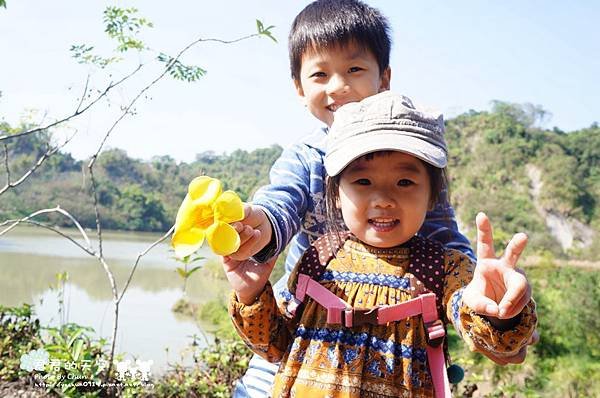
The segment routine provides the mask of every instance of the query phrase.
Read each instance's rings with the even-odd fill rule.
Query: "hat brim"
[[[352,138],[345,142],[342,148],[332,148],[325,156],[324,163],[328,176],[336,176],[349,164],[360,157],[371,152],[391,150],[406,153],[414,156],[438,168],[444,168],[447,164],[447,155],[444,150],[420,138],[407,135],[398,135],[397,131],[391,132],[382,131],[377,133],[375,138],[374,133],[366,135],[360,135]]]

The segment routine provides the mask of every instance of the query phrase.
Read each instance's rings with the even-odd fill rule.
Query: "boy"
[[[271,183],[256,192],[253,203],[245,206],[245,219],[235,225],[241,237],[241,248],[229,257],[242,263],[252,257],[252,266],[259,266],[267,262],[272,263],[290,242],[289,251],[285,265],[286,275],[273,287],[276,293],[287,283],[287,276],[310,243],[324,233],[325,220],[324,185],[325,170],[323,164],[324,140],[337,108],[346,103],[358,101],[390,88],[391,71],[389,61],[391,43],[387,19],[377,10],[357,0],[317,0],[309,5],[297,15],[292,25],[289,37],[289,49],[291,73],[298,94],[310,112],[327,126],[306,137],[299,143],[285,150],[270,171]],[[439,241],[447,247],[459,250],[474,259],[469,241],[458,232],[453,210],[444,194],[433,210],[428,213],[425,223],[419,234]],[[238,385],[234,396],[267,396],[277,368],[256,355],[251,361],[249,369]],[[237,297],[241,303],[252,304],[257,297]],[[519,357],[501,362],[523,362]]]

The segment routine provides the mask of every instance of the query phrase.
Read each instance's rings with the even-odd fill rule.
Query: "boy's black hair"
[[[317,0],[307,6],[297,15],[292,24],[289,36],[289,51],[291,74],[294,80],[299,81],[302,57],[307,50],[330,48],[347,45],[353,43],[372,52],[376,59],[381,73],[389,66],[389,60],[391,44],[389,24],[386,17],[381,14],[378,10],[358,0]]]

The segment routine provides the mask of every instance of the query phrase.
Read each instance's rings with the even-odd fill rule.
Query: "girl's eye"
[[[414,184],[411,180],[405,179],[401,179],[398,183],[399,186],[409,186],[413,184]]]
[[[362,178],[355,181],[355,183],[359,185],[370,185],[370,181],[368,179]]]
[[[350,73],[357,72],[363,70],[362,68],[358,67],[351,67],[350,69],[349,67],[349,71]]]

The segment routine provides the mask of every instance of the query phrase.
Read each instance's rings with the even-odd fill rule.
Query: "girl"
[[[338,109],[328,137],[325,167],[329,176],[326,189],[330,232],[313,243],[296,266],[278,305],[267,280],[274,263],[252,265],[224,258],[224,269],[234,291],[230,304],[230,313],[237,331],[252,350],[272,362],[281,362],[271,394],[276,397],[351,397],[450,396],[441,345],[444,335],[443,323],[451,322],[471,349],[498,357],[512,357],[527,345],[537,322],[530,286],[522,272],[515,269],[516,262],[526,243],[524,234],[515,235],[502,259],[495,259],[490,224],[484,214],[478,215],[478,263],[476,267],[467,256],[415,235],[423,223],[426,213],[446,186],[447,149],[443,136],[443,119],[417,111],[408,99],[384,92]],[[337,220],[341,213],[343,227]]]

